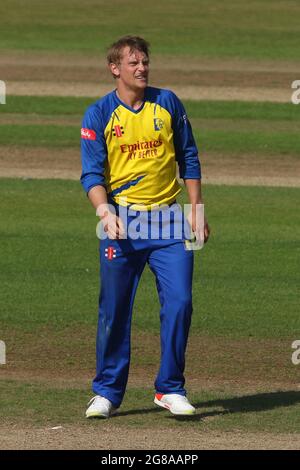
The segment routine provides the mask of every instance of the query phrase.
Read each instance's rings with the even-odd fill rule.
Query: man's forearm
[[[202,198],[201,187],[201,180],[191,179],[185,179],[185,184],[187,189],[190,205],[191,203],[191,208],[190,212],[188,216],[188,220],[192,228],[192,230],[195,234],[198,240],[203,240],[205,244],[209,237],[210,229],[206,219],[204,215],[204,202]]]
[[[110,239],[115,239],[124,238],[125,231],[123,223],[119,216],[116,216],[114,209],[108,203],[107,198],[107,194],[106,190],[103,186],[99,185],[94,187],[89,191],[88,196],[92,204],[96,210],[96,214],[104,224],[104,229]]]
[[[187,191],[189,199],[190,204],[194,205],[198,204],[203,203],[202,197],[201,186],[201,180],[197,179],[185,179],[184,181]]]
[[[107,193],[105,187],[101,186],[102,185],[97,185],[92,188],[88,193],[89,200],[90,200],[94,208],[96,209],[100,208],[97,215],[101,217],[105,214],[104,213],[107,209],[108,204],[107,199]]]

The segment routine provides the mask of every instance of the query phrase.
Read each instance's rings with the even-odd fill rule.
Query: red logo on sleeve
[[[84,128],[81,128],[81,138],[89,140],[96,140],[96,132],[93,130],[88,129]]]

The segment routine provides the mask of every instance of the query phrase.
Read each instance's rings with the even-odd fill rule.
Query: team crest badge
[[[164,125],[164,121],[162,119],[158,118],[154,118],[154,128],[157,132],[158,131],[162,129]]]

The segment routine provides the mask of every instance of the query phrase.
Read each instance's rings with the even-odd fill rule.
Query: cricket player
[[[201,175],[198,153],[187,116],[182,104],[173,92],[148,86],[149,66],[149,44],[142,38],[135,36],[126,36],[121,38],[110,47],[107,58],[109,67],[117,88],[89,107],[84,116],[81,130],[82,168],[81,182],[100,220],[107,237],[100,241],[100,268],[101,290],[99,298],[99,312],[96,353],[97,359],[96,375],[93,381],[94,396],[89,403],[85,417],[108,417],[115,413],[120,406],[124,396],[129,372],[131,316],[136,290],[146,262],[155,276],[161,308],[160,313],[161,337],[161,358],[159,370],[155,382],[155,403],[176,415],[193,415],[196,411],[186,396],[184,372],[186,348],[192,313],[192,291],[193,251],[186,249],[184,236],[179,238],[172,235],[180,209],[175,200],[181,189],[176,177],[176,168],[178,164],[180,176],[184,180],[192,210],[190,221],[193,231],[197,234],[196,205],[203,202],[201,196]],[[154,238],[130,236],[125,226],[138,218],[141,231],[147,232],[153,207],[171,208],[170,234],[168,238],[161,236],[161,226]],[[209,226],[205,220],[204,237],[206,242],[209,235]]]

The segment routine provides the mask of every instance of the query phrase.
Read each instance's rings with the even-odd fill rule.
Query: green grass
[[[300,144],[297,128],[300,118],[297,106],[291,104],[234,102],[186,101],[185,104],[188,114],[192,121],[195,136],[201,152],[220,152],[231,155],[248,154],[269,156],[276,155],[292,155],[297,158],[300,153]],[[80,138],[79,133],[80,123],[84,112],[88,105],[95,101],[93,98],[29,97],[10,96],[6,106],[1,107],[2,119],[0,126],[0,145],[38,146],[53,147],[78,147]],[[56,124],[55,119],[64,116],[74,118],[74,124]],[[20,122],[5,124],[6,114],[9,119],[27,117],[24,124]],[[40,124],[30,123],[30,118],[35,119],[40,115]],[[52,119],[54,124],[43,124],[43,118]]]
[[[194,295],[194,309],[191,336],[187,359],[187,387],[190,378],[195,377],[221,384],[198,391],[193,387],[188,396],[198,409],[197,415],[190,420],[176,419],[153,404],[153,387],[129,385],[119,415],[101,425],[108,433],[111,426],[163,429],[176,427],[183,432],[188,429],[203,431],[232,431],[286,433],[299,433],[300,392],[290,390],[280,390],[272,385],[278,381],[294,385],[296,368],[291,363],[291,340],[300,337],[300,322],[298,313],[299,253],[300,217],[298,207],[300,189],[251,187],[209,186],[205,188],[207,213],[212,229],[212,237],[205,249],[195,254]],[[96,217],[78,183],[70,181],[1,179],[0,213],[5,223],[1,225],[0,240],[3,255],[0,261],[0,279],[2,290],[0,301],[0,336],[7,344],[7,364],[2,371],[29,373],[26,380],[0,380],[0,411],[3,422],[16,423],[20,426],[54,426],[72,424],[81,427],[99,427],[99,421],[87,421],[84,417],[85,404],[90,396],[89,380],[93,375],[98,289],[98,245],[95,235]],[[144,273],[138,291],[134,309],[132,373],[146,373],[154,376],[159,359],[158,318],[159,307],[153,276],[147,267]],[[48,372],[53,379],[43,382],[29,381],[33,370],[36,377]],[[245,392],[249,379],[257,387],[255,392]],[[229,380],[235,381],[239,388],[224,384]],[[59,376],[73,380],[56,382]],[[77,376],[82,378],[74,385]]]
[[[265,0],[248,2],[241,0],[231,1],[230,5],[214,0],[188,0],[184,2],[167,0],[163,2],[157,0],[145,1],[142,6],[138,0],[130,0],[125,3],[121,0],[116,0],[112,3],[101,0],[87,0],[84,4],[79,0],[54,0],[45,4],[39,0],[32,0],[25,2],[21,0],[9,0],[0,6],[0,16],[5,19],[1,28],[0,47],[5,49],[69,51],[100,52],[118,36],[130,33],[140,34],[150,40],[154,53],[192,55],[214,57],[269,58],[298,59],[298,44],[300,7],[294,0],[288,0],[283,3],[278,0],[273,1]]]
[[[255,431],[281,433],[298,433],[300,422],[300,392],[292,391],[270,392],[242,395],[236,395],[221,391],[206,392],[206,391],[190,394],[190,398],[197,408],[197,413],[194,417],[184,418],[176,418],[153,404],[153,390],[144,387],[140,388],[129,387],[122,405],[118,414],[110,420],[105,422],[101,421],[101,429],[109,431],[111,425],[130,427],[147,428],[151,427],[155,429],[176,427],[183,432],[188,429],[203,431],[215,430],[228,431],[238,430],[247,432]],[[19,425],[41,425],[49,427],[59,425],[74,424],[82,426],[94,427],[99,427],[100,421],[88,421],[84,418],[85,404],[89,396],[89,390],[77,388],[63,388],[48,387],[44,384],[37,384],[22,383],[10,380],[0,382],[0,402],[1,416],[4,421],[18,420]]]
[[[299,283],[299,255],[297,245],[300,233],[300,219],[298,205],[300,190],[296,188],[281,188],[209,186],[205,188],[207,211],[212,228],[212,238],[203,251],[196,253],[195,259],[193,332],[200,332],[212,335],[239,337],[251,336],[272,338],[295,337],[300,333],[297,291]],[[2,290],[0,305],[2,326],[14,325],[29,331],[33,328],[44,325],[95,325],[98,290],[98,277],[97,240],[95,236],[96,218],[78,182],[42,180],[44,181],[1,179],[1,215],[6,224],[1,226],[0,238],[2,250],[0,279]],[[144,273],[135,304],[134,326],[142,330],[157,331],[159,305],[152,275],[147,267]]]
[[[185,100],[183,102],[190,118],[214,119],[252,120],[275,121],[300,121],[300,116],[299,107],[290,103],[247,102],[241,101],[211,101],[207,100],[197,101]],[[0,106],[0,115],[5,113],[14,114],[34,114],[54,116],[65,115],[77,115],[81,117],[88,106],[96,101],[96,98],[86,97],[24,96],[19,96],[9,95],[5,106]]]
[[[29,114],[50,115],[56,116],[61,115],[77,115],[82,116],[85,110],[88,106],[96,101],[96,98],[84,97],[68,97],[42,96],[18,96],[10,95],[7,96],[6,105],[0,107],[0,114],[9,113]]]
[[[25,146],[40,146],[61,148],[64,147],[74,147],[78,148],[80,144],[80,125],[76,126],[56,125],[31,125],[13,124],[11,125],[0,125],[0,145],[12,145],[10,144]]]
[[[199,130],[195,127],[194,134],[199,150],[207,152],[220,152],[223,154],[237,155],[242,154],[252,154],[253,158],[256,155],[270,156],[275,155],[292,155],[299,158],[300,152],[300,144],[299,133],[295,132],[282,132],[274,131],[264,132],[250,130],[246,131],[236,130],[213,130],[209,129],[203,130]]]
[[[183,101],[190,118],[216,119],[248,120],[250,121],[255,120],[259,121],[259,120],[271,122],[276,121],[299,121],[300,117],[299,108],[291,103],[279,103],[257,102],[233,101],[214,101],[205,100],[201,101]]]
[[[206,152],[221,152],[224,154],[236,155],[248,153],[266,156],[279,155],[291,155],[298,158],[300,153],[300,142],[299,135],[296,131],[284,132],[273,131],[243,130],[215,130],[209,129],[210,125],[209,122],[200,129],[194,125],[194,135],[201,153]],[[77,149],[80,143],[80,124],[76,125],[40,125],[5,124],[0,126],[0,145],[10,145],[35,147],[62,148],[73,147]]]

